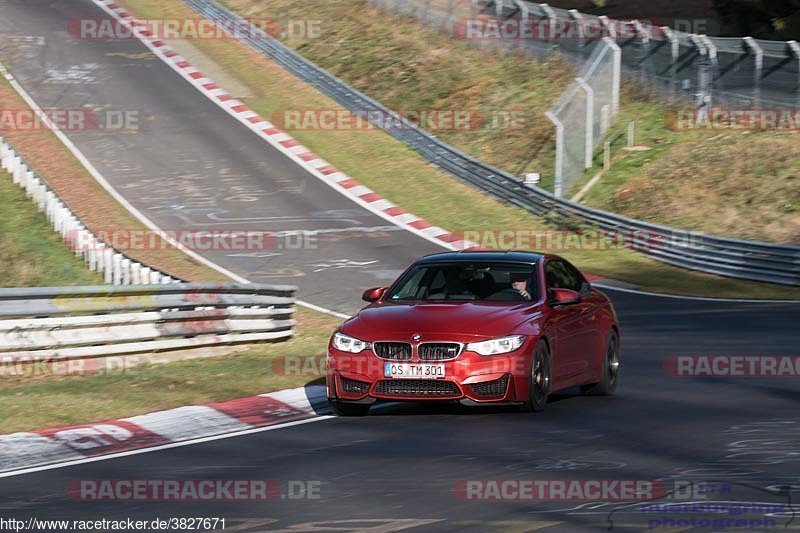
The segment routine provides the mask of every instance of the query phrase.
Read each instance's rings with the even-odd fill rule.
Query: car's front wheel
[[[544,340],[540,340],[536,347],[532,361],[531,369],[529,393],[528,398],[521,409],[528,412],[540,412],[545,408],[550,392],[550,355],[548,345]]]
[[[617,387],[619,368],[619,337],[616,331],[612,330],[608,337],[604,356],[603,371],[600,382],[582,386],[581,390],[584,394],[595,395],[613,395]]]
[[[329,401],[330,405],[335,414],[342,416],[363,416],[367,414],[370,408],[370,404],[362,404],[333,401]]]

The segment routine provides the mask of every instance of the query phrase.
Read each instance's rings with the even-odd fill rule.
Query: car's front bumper
[[[491,404],[518,403],[527,398],[530,379],[530,361],[525,355],[525,345],[515,352],[498,356],[485,357],[469,352],[464,352],[454,360],[439,362],[412,360],[402,362],[413,364],[443,364],[445,368],[445,377],[441,379],[400,379],[386,377],[385,364],[396,362],[379,358],[367,350],[359,354],[340,352],[331,348],[328,355],[328,371],[327,382],[329,398],[345,402],[371,403],[378,400],[401,401],[460,401],[467,404]]]

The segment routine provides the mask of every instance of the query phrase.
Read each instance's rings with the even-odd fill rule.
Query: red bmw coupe
[[[520,405],[526,411],[542,411],[551,392],[579,385],[584,393],[612,395],[618,383],[620,335],[616,314],[608,297],[591,286],[577,269],[562,257],[524,252],[463,251],[426,256],[407,269],[391,287],[366,290],[362,298],[371,304],[345,322],[329,341],[327,385],[331,407],[340,415],[363,416],[376,401],[456,401],[466,404]]]

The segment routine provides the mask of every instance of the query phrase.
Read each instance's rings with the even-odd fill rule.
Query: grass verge
[[[21,376],[11,376],[19,368],[0,353],[0,434],[51,427],[98,422],[187,405],[226,400],[304,385],[320,376],[312,370],[321,363],[329,336],[341,320],[300,308],[296,310],[297,335],[287,342],[252,346],[234,354],[215,358],[136,366],[127,370],[102,374],[57,376],[48,373],[46,365],[29,366]],[[102,277],[86,269],[83,262],[72,254],[33,204],[5,173],[0,173],[0,205],[4,205],[0,225],[0,286],[12,287],[102,284]],[[113,228],[145,229],[140,223],[103,190],[51,132],[40,130],[8,130],[3,133],[90,229],[96,226],[109,231]],[[194,281],[230,281],[218,273],[195,262],[178,250],[166,246],[130,254],[133,258],[182,278]],[[315,357],[302,375],[283,375],[283,357]],[[0,80],[0,108],[21,109],[25,104],[4,80]]]
[[[24,191],[14,184],[10,175],[0,172],[0,203],[3,207],[3,215],[0,220],[0,287],[94,285],[104,284],[102,277],[96,273],[87,270],[82,259],[76,257],[63,243],[59,235],[55,233],[43,213],[39,213]]]
[[[24,129],[3,129],[3,135],[30,164],[49,186],[84,224],[88,228],[96,232],[101,230],[110,233],[122,230],[118,235],[124,236],[132,232],[141,232],[146,230],[145,226],[113,198],[91,175],[51,131],[39,128]],[[177,278],[196,281],[230,281],[226,277],[192,259],[182,252],[165,243],[160,243],[152,249],[134,246],[125,246],[127,256],[139,262],[152,266]],[[4,78],[0,78],[0,109],[28,109],[27,105]],[[125,244],[125,238],[120,237],[120,242]]]
[[[537,66],[514,56],[499,58],[491,52],[466,47],[410,20],[393,19],[391,26],[381,22],[383,14],[363,3],[339,0],[313,1],[300,4],[287,1],[228,0],[227,4],[246,17],[302,20],[312,13],[315,18],[336,21],[322,33],[328,36],[316,41],[288,42],[323,66],[338,64],[332,71],[375,97],[378,86],[395,96],[389,101],[377,94],[390,108],[434,108],[453,91],[468,102],[468,95],[501,109],[506,103],[528,102],[535,87],[521,88],[513,83],[505,84],[499,80],[540,77],[551,68],[548,64]],[[435,224],[452,231],[548,230],[547,224],[523,210],[496,201],[432,167],[408,147],[381,131],[301,129],[289,132],[301,142],[345,172],[387,198]],[[196,40],[188,47],[183,41],[174,42],[179,52],[190,56],[198,51],[215,67],[205,74],[233,76],[249,89],[244,101],[267,119],[287,109],[341,110],[340,106],[246,46],[232,40]],[[800,298],[800,290],[728,279],[686,271],[653,261],[628,251],[571,250],[561,253],[585,270],[659,292],[701,296],[771,298]],[[161,19],[197,17],[181,0],[126,0],[122,3],[139,17]],[[501,144],[494,138],[491,143],[502,162]],[[417,94],[419,99],[406,101],[407,94]],[[544,101],[554,93],[541,93]],[[488,151],[475,154],[485,158]]]
[[[682,129],[686,122],[677,120],[679,110],[670,108],[645,95],[630,95],[618,122],[608,135],[619,139],[612,146],[616,161],[584,199],[587,204],[641,220],[736,238],[800,245],[800,159],[795,156],[800,150],[800,131],[754,131],[747,129]],[[624,132],[630,120],[636,123],[636,147],[628,152]],[[602,154],[598,153],[596,168],[588,172],[580,186],[602,166]]]
[[[0,434],[36,429],[99,422],[188,405],[222,401],[305,385],[323,375],[313,370],[321,368],[330,334],[341,321],[299,308],[295,315],[298,321],[298,334],[288,342],[255,346],[245,351],[223,357],[133,367],[124,372],[113,372],[101,375],[75,376],[30,375],[22,377],[0,377]],[[285,375],[285,358],[300,358],[303,374]]]

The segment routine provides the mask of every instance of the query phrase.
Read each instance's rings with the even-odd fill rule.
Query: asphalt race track
[[[800,390],[797,379],[703,379],[670,377],[662,365],[671,355],[798,355],[800,304],[723,302],[655,297],[611,291],[620,317],[623,343],[620,390],[615,398],[584,397],[573,391],[554,397],[544,413],[529,415],[506,409],[467,409],[454,406],[382,406],[365,418],[335,418],[272,431],[0,479],[0,516],[7,518],[140,519],[183,517],[225,517],[227,531],[306,530],[410,530],[491,531],[495,530],[598,531],[609,526],[610,512],[615,531],[659,530],[647,521],[660,517],[616,502],[514,501],[467,501],[452,490],[465,480],[652,480],[712,482],[722,487],[688,499],[786,504],[786,498],[763,488],[793,486],[795,500],[800,499]],[[114,185],[163,228],[217,228],[223,219],[242,229],[376,228],[389,223],[364,211],[288,161],[207,100],[136,42],[77,41],[65,33],[67,19],[102,15],[86,0],[4,0],[0,7],[0,56],[41,106],[133,108],[156,117],[143,133],[127,136],[85,132],[69,136]],[[270,257],[233,257],[220,252],[207,257],[255,281],[299,283],[302,298],[346,313],[358,308],[360,289],[387,281],[417,256],[437,250],[434,245],[405,231],[380,231],[371,239],[352,237],[311,250],[284,250]],[[280,481],[283,498],[265,502],[78,502],[66,494],[70,481],[92,479],[187,479],[267,479]],[[318,498],[292,498],[287,485],[293,481],[319,486]],[[706,527],[684,527],[672,531],[714,531]],[[677,520],[691,516],[672,512],[667,518]],[[781,529],[791,516],[775,517]],[[800,517],[788,526],[800,529]]]
[[[116,190],[164,230],[213,231],[228,230],[281,232],[305,230],[327,231],[307,247],[285,241],[283,249],[255,250],[215,250],[200,252],[212,261],[255,282],[299,285],[299,298],[342,312],[355,312],[364,287],[386,285],[420,255],[444,250],[436,245],[399,228],[353,203],[281,154],[198,92],[138,41],[79,40],[67,32],[70,19],[103,19],[109,17],[87,0],[4,0],[0,7],[0,57],[42,108],[76,109],[88,105],[97,110],[138,113],[140,130],[137,134],[93,129],[66,133]]]
[[[453,487],[461,480],[540,479],[585,479],[721,481],[730,485],[730,494],[706,494],[709,501],[730,499],[778,504],[783,499],[744,486],[800,485],[800,423],[797,379],[716,380],[669,377],[661,367],[665,358],[675,354],[791,354],[797,352],[796,305],[776,304],[693,303],[616,294],[623,332],[622,374],[619,395],[609,399],[566,394],[553,399],[544,414],[529,415],[500,409],[478,410],[453,407],[391,406],[380,408],[364,419],[339,418],[247,436],[64,468],[0,480],[0,513],[5,516],[85,519],[196,516],[241,519],[242,531],[260,531],[297,526],[306,531],[308,521],[382,519],[399,527],[398,519],[424,520],[420,530],[489,531],[512,527],[519,531],[556,522],[545,531],[598,531],[605,526],[608,513],[621,505],[609,501],[584,508],[581,502],[529,502],[465,501],[454,496]],[[158,502],[85,502],[69,499],[66,490],[71,480],[100,479],[187,479],[264,479],[320,482],[319,499],[294,501],[190,503]],[[631,509],[615,514],[615,530],[642,531],[650,515]],[[365,526],[348,522],[337,527]]]

